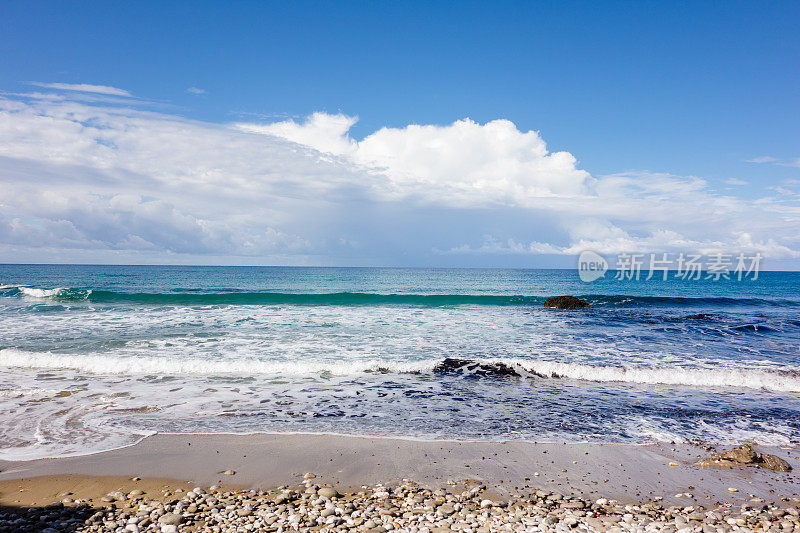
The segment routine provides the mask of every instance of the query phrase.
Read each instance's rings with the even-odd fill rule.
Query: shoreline
[[[280,432],[249,431],[251,432],[154,432],[139,437],[133,442],[115,447],[101,450],[55,456],[49,456],[21,459],[6,459],[0,458],[0,464],[31,463],[37,461],[54,461],[92,456],[117,452],[138,445],[147,439],[163,437],[231,437],[235,438],[263,436],[288,437],[300,437],[384,440],[390,440],[429,443],[466,444],[498,444],[515,443],[535,445],[581,446],[585,445],[642,447],[653,446],[670,446],[687,445],[686,443],[646,442],[565,441],[538,441],[522,439],[468,439],[421,437],[410,435],[382,435],[326,432],[302,431]],[[752,441],[742,441],[764,448],[785,450],[797,448],[800,454],[800,444],[759,444]],[[739,443],[728,443],[726,444],[714,444],[715,447],[735,446]],[[702,448],[706,443],[691,445]]]

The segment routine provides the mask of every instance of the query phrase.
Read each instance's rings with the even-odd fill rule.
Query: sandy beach
[[[67,507],[84,506],[106,508],[118,513],[132,504],[114,505],[121,495],[170,501],[196,487],[273,499],[276,493],[290,488],[304,494],[308,485],[330,487],[342,495],[355,494],[367,487],[397,487],[412,481],[418,489],[458,495],[478,486],[478,501],[513,502],[535,501],[543,494],[558,494],[559,499],[575,502],[575,512],[581,502],[616,501],[622,506],[652,505],[669,509],[727,508],[792,508],[800,502],[800,484],[794,472],[776,472],[762,468],[720,469],[699,468],[693,464],[721,448],[675,445],[548,444],[519,442],[452,442],[314,435],[248,435],[156,435],[130,447],[91,455],[20,462],[0,462],[0,504],[6,509],[46,506],[64,500]],[[757,447],[760,452],[776,454],[792,464],[799,464],[797,448]],[[199,528],[198,522],[186,522],[178,529]],[[171,526],[153,522],[152,527]]]
[[[800,98],[800,1],[672,2],[357,2],[181,1],[133,2],[33,0],[0,5],[0,533],[497,533],[800,533]]]

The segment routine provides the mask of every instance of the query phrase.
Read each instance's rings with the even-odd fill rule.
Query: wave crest
[[[19,286],[15,288],[24,296],[35,298],[66,300],[86,300],[92,293],[91,289],[57,288],[47,289]]]
[[[253,305],[370,306],[393,305],[437,306],[476,305],[505,306],[541,306],[547,297],[526,295],[448,294],[395,294],[348,292],[324,293],[248,292],[204,292],[198,289],[178,289],[169,293],[128,292],[75,288],[36,288],[21,286],[3,286],[7,295],[19,294],[28,297],[113,303],[118,302],[148,305]],[[595,307],[618,307],[709,306],[716,307],[739,306],[800,306],[800,301],[783,299],[712,297],[641,296],[624,295],[591,294],[579,296]],[[711,317],[711,314],[698,314],[685,317],[691,319]]]
[[[76,355],[47,352],[29,352],[11,348],[0,349],[0,367],[10,367],[61,370],[75,370],[92,374],[123,374],[144,375],[155,374],[201,376],[234,375],[241,378],[258,375],[301,376],[327,375],[332,376],[351,376],[375,373],[403,374],[408,373],[425,373],[476,378],[513,377],[533,379],[571,379],[590,382],[612,382],[693,387],[744,388],[786,392],[800,392],[800,371],[789,369],[782,370],[735,368],[668,367],[633,366],[629,367],[589,365],[538,360],[510,359],[465,360],[459,359],[446,359],[438,361],[390,362],[373,359],[345,361],[271,361],[252,358],[240,358],[225,360],[144,356],[118,356],[99,354]]]

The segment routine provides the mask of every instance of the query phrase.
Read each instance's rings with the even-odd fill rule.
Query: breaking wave
[[[35,288],[20,286],[13,286],[21,295],[34,298],[45,298],[63,300],[85,300],[91,295],[92,291],[88,289],[56,288],[49,289]]]
[[[611,382],[691,387],[744,388],[788,392],[800,392],[800,371],[791,369],[706,368],[702,367],[607,366],[520,359],[497,359],[477,360],[449,358],[437,361],[389,362],[373,359],[334,361],[261,360],[256,358],[239,358],[223,360],[187,358],[140,356],[117,356],[98,354],[75,355],[46,352],[31,352],[9,348],[0,350],[0,366],[57,370],[75,370],[92,374],[211,376],[234,375],[241,378],[260,375],[285,376],[353,376],[374,373],[405,374],[409,373],[472,378],[515,377],[537,380],[568,379],[592,382]]]

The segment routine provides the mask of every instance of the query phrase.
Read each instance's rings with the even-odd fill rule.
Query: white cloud
[[[130,97],[134,96],[129,91],[109,86],[100,85],[82,84],[55,83],[29,82],[30,85],[57,90],[93,93],[116,96]]]
[[[730,178],[725,180],[725,183],[731,185],[739,186],[743,186],[748,185],[747,181],[735,178]]]
[[[800,167],[800,158],[795,158],[784,160],[769,156],[760,156],[750,159],[746,160],[746,162],[755,163],[770,163],[779,166]]]
[[[307,146],[321,152],[337,155],[348,155],[355,151],[357,145],[348,135],[350,128],[357,122],[358,118],[346,116],[341,114],[334,115],[318,112],[308,117],[303,123],[299,124],[293,120],[264,124],[239,123],[235,126],[244,132],[265,134],[283,138],[293,142]]]
[[[82,257],[98,261],[123,256],[129,263],[139,257],[172,262],[176,257],[259,258],[261,262],[307,264],[424,264],[434,257],[461,261],[480,256],[566,255],[590,249],[600,252],[693,250],[760,251],[776,257],[798,258],[800,213],[799,196],[779,193],[754,200],[720,194],[699,177],[635,171],[596,177],[579,168],[575,157],[568,152],[549,152],[539,132],[521,131],[507,119],[481,124],[465,119],[444,126],[419,125],[380,129],[359,141],[349,136],[356,117],[316,113],[304,121],[286,120],[270,124],[211,124],[109,102],[84,103],[61,93],[58,98],[0,97],[0,259],[46,260],[52,257]]]
[[[187,89],[186,90],[187,93],[195,95],[201,95],[206,94],[206,90],[192,86]]]
[[[240,130],[278,136],[342,158],[370,172],[382,174],[388,178],[382,191],[390,198],[416,197],[461,206],[484,205],[488,204],[533,206],[542,197],[568,197],[590,193],[594,182],[588,172],[577,168],[577,159],[568,152],[548,152],[546,144],[537,131],[520,132],[509,120],[495,120],[482,125],[466,118],[445,126],[425,125],[410,125],[404,128],[383,128],[359,141],[349,137],[349,130],[357,121],[356,117],[316,113],[302,123],[291,120],[264,125],[238,124]]]
[[[4,190],[0,204],[0,214],[4,215],[0,243],[31,246],[61,246],[74,249],[141,250],[199,254],[266,255],[277,253],[304,253],[312,247],[307,239],[275,227],[284,223],[299,203],[305,208],[326,202],[320,197],[334,193],[339,180],[353,181],[347,170],[330,165],[320,165],[315,156],[285,141],[240,133],[224,127],[190,121],[174,116],[125,108],[90,106],[70,101],[19,101],[0,98],[0,188]]]
[[[746,162],[753,163],[770,163],[778,161],[779,160],[771,156],[757,156],[759,157],[754,157],[750,159],[747,159]]]
[[[754,254],[758,252],[764,256],[774,259],[800,258],[800,252],[778,243],[773,239],[755,241],[750,233],[742,233],[736,238],[728,242],[708,240],[691,240],[671,230],[658,230],[646,236],[634,237],[619,228],[613,228],[612,235],[604,235],[601,227],[599,233],[590,237],[577,239],[567,246],[560,246],[536,241],[520,242],[512,238],[502,241],[492,236],[484,236],[480,246],[474,247],[464,244],[439,253],[450,254],[468,254],[539,255],[543,254],[576,256],[584,251],[589,250],[605,255],[614,255],[622,253],[689,253],[696,252],[706,255],[718,253],[728,254],[743,253]]]

